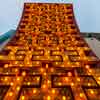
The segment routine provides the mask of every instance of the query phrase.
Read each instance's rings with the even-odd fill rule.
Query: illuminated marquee
[[[95,100],[100,99],[100,62],[99,60],[91,50],[81,35],[74,18],[73,9],[72,4],[68,4],[36,3],[25,3],[23,12],[21,20],[17,29],[16,34],[9,43],[5,46],[4,50],[0,52],[0,100],[56,100]]]

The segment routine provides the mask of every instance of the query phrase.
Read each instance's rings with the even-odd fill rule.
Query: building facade
[[[0,92],[0,100],[56,100],[95,100],[100,99],[100,61],[91,50],[81,35],[76,23],[73,12],[73,9],[72,4],[68,4],[38,3],[25,3],[23,12],[21,20],[18,27],[15,35],[11,40],[0,53]]]

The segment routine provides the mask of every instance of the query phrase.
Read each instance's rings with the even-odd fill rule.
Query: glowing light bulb
[[[37,60],[39,57],[40,56],[36,56]]]
[[[49,53],[50,53],[50,51],[46,51]]]
[[[15,72],[18,72],[18,69],[16,67]]]
[[[52,93],[55,94],[56,90],[55,92],[55,89],[52,89]]]
[[[50,80],[48,80],[47,83],[50,84]]]
[[[98,80],[100,80],[100,77],[98,77]]]
[[[19,58],[22,58],[22,56],[19,56]]]
[[[59,58],[57,55],[56,58]]]
[[[58,47],[55,49],[59,50],[59,47]]]
[[[39,69],[41,70],[39,71],[44,72],[44,69],[42,68]]]
[[[66,100],[66,96],[62,96],[62,100]]]
[[[29,82],[27,83],[28,87],[31,83]]]
[[[48,74],[45,72],[42,74],[45,76]]]
[[[78,79],[76,80],[80,82],[80,78],[76,78]]]
[[[37,61],[36,64],[39,64],[39,61]]]
[[[53,72],[54,72],[54,68],[51,68],[50,71]]]
[[[30,64],[30,62],[27,62],[27,64]]]
[[[11,56],[11,59],[14,59],[14,56]]]
[[[33,89],[33,94],[34,94],[38,91],[36,89]]]
[[[24,66],[22,65],[24,64],[19,64],[20,67]]]
[[[81,63],[77,62],[75,63],[78,65]]]
[[[18,85],[16,89],[18,92],[20,89],[20,87]]]
[[[54,63],[57,65],[60,63],[56,62]]]
[[[100,81],[98,81],[98,84],[100,84]]]
[[[68,65],[70,65],[70,62],[67,62]]]
[[[59,82],[58,85],[61,86],[63,84]]]
[[[26,71],[22,72],[22,76],[26,76],[26,72],[24,72]]]
[[[88,83],[88,86],[91,86],[91,83]]]
[[[92,73],[92,71],[93,70],[89,69],[89,73]]]
[[[46,68],[48,69],[48,64],[46,64]]]
[[[80,97],[83,97],[84,96],[83,93],[80,93]]]
[[[9,84],[12,86],[15,84],[12,82]]]
[[[68,76],[72,76],[72,73],[70,72],[68,72]]]
[[[65,77],[64,80],[67,81],[68,81],[68,77]]]
[[[5,63],[4,68],[8,68],[8,64],[6,64]]]
[[[85,68],[88,69],[91,67],[89,65],[85,65]]]
[[[44,90],[46,87],[45,83],[42,87]]]
[[[74,86],[74,83],[71,83],[71,86]]]
[[[15,61],[15,64],[18,64],[18,61]]]
[[[65,61],[67,57],[66,56],[63,58],[64,60]]]
[[[39,81],[40,79],[38,76],[36,80]]]
[[[24,100],[25,100],[25,96],[22,96],[21,99]]]
[[[6,77],[5,76],[4,81],[7,81],[9,79]]]
[[[21,80],[19,79],[21,78],[17,77],[17,81]]]
[[[47,100],[51,100],[51,97],[49,96],[47,96]]]
[[[92,94],[94,94],[94,91],[92,90],[89,92]]]
[[[34,72],[31,74],[35,75],[35,72]]]
[[[14,94],[11,92],[9,92],[9,96],[12,96]]]

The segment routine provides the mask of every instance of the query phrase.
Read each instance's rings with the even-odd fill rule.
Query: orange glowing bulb
[[[41,70],[39,71],[44,72],[44,69],[42,68],[39,69]]]
[[[48,80],[47,83],[50,84],[50,80]]]
[[[22,56],[19,56],[19,58],[22,58]]]
[[[52,93],[55,94],[55,89],[52,89]]]
[[[34,72],[31,74],[35,75],[35,72]]]
[[[52,71],[50,72],[54,72],[54,68],[49,69]]]
[[[47,100],[51,100],[51,97],[49,96],[47,96]]]
[[[68,65],[70,65],[70,62],[67,62]]]
[[[42,74],[46,76],[48,74],[46,72]]]
[[[50,53],[50,51],[46,51],[49,53]]]
[[[80,78],[77,78],[77,81],[80,81]]]
[[[89,70],[90,74],[92,71],[90,68]]]
[[[18,92],[20,89],[20,87],[18,85],[16,89]]]
[[[74,86],[74,83],[71,83],[71,86]]]
[[[24,100],[25,98],[25,96],[22,96],[21,99]]]
[[[16,67],[15,72],[18,72],[18,69]]]
[[[58,65],[58,62],[57,62],[54,64]]]
[[[80,93],[80,97],[83,97],[83,93]]]
[[[92,94],[94,94],[94,91],[92,90],[89,92]]]
[[[62,96],[62,100],[66,100],[66,96]]]
[[[6,81],[9,79],[6,77],[3,79]]]
[[[59,50],[59,47],[57,47],[57,50]]]
[[[45,83],[42,87],[44,90],[46,87]]]
[[[63,84],[59,82],[58,85],[61,86]]]
[[[30,62],[27,62],[27,64],[30,64]]]
[[[27,83],[28,87],[31,83],[29,82]]]
[[[37,81],[41,80],[39,79],[41,78],[37,77]]]
[[[58,58],[58,56],[55,57]]]
[[[17,81],[21,80],[19,79],[21,78],[17,77]]]
[[[11,56],[11,59],[14,59],[14,56]]]
[[[7,68],[8,68],[8,64],[5,64],[4,67]]]
[[[26,72],[24,72],[26,71],[22,72],[22,76],[26,76]]]
[[[39,64],[39,61],[37,61],[36,64]]]
[[[91,83],[88,83],[88,86],[91,86]]]
[[[20,67],[24,66],[22,65],[24,64],[19,64]]]
[[[81,63],[77,62],[75,63],[78,65]]]
[[[9,96],[12,96],[14,94],[11,92],[10,91]]]
[[[33,91],[34,95],[37,91],[35,88]]]
[[[18,64],[18,61],[15,61],[15,64]]]
[[[68,76],[72,76],[72,73],[70,72],[68,72]]]
[[[68,77],[65,77],[64,80],[67,81],[68,81]]]
[[[35,56],[38,58],[39,58],[39,56]]]
[[[98,77],[98,80],[100,80],[100,77]]]
[[[9,84],[12,86],[15,84],[12,82]]]
[[[48,68],[48,64],[46,64],[46,68]]]
[[[86,69],[89,69],[91,67],[89,65],[85,65]]]

